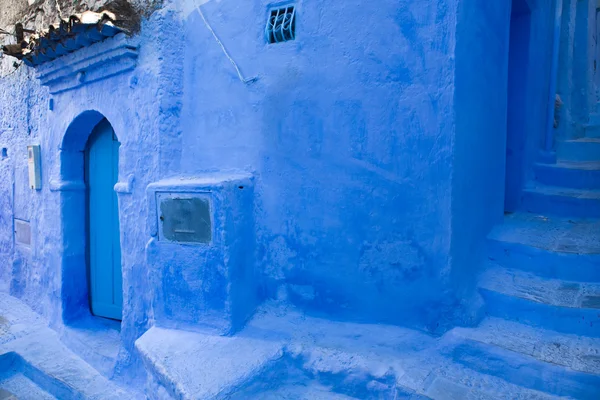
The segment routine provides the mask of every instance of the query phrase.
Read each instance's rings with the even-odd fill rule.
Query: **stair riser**
[[[574,334],[592,337],[600,337],[600,309],[575,308],[561,307],[539,303],[518,297],[511,296],[481,288],[479,289],[486,303],[486,311],[488,315],[515,321],[532,326],[556,331],[562,333]]]
[[[600,125],[600,114],[598,113],[591,113],[589,116],[589,124],[592,125]],[[597,108],[600,108],[600,103],[598,103]]]
[[[39,387],[46,392],[59,399],[72,400],[83,398],[81,393],[77,393],[75,389],[66,384],[60,379],[52,375],[33,366],[30,361],[23,358],[19,355],[16,355],[15,361],[12,365],[12,368],[16,368]],[[4,364],[1,360],[6,354],[4,356],[0,356],[0,364]]]
[[[511,243],[492,240],[488,240],[487,249],[489,258],[504,267],[514,269],[530,272],[538,276],[546,278],[580,282],[600,282],[600,254],[587,254],[559,253],[541,249],[517,243]]]
[[[91,349],[87,343],[82,342],[80,338],[72,334],[69,330],[66,330],[61,337],[61,342],[69,344],[70,349],[101,373],[101,374],[110,379],[114,370],[116,360],[101,354]]]
[[[570,142],[566,141],[558,144],[557,149],[557,159],[567,161],[596,161],[600,160],[600,143],[592,142]]]
[[[600,218],[600,199],[577,198],[566,196],[544,194],[531,191],[524,191],[523,196],[522,208],[528,212],[551,216],[556,216],[578,218]]]
[[[564,168],[549,166],[543,166],[539,165],[535,167],[536,180],[541,183],[547,185],[564,187],[578,189],[600,189],[600,170],[588,170]]]
[[[593,125],[587,126],[585,129],[585,136],[589,138],[600,138],[600,121],[598,121],[598,123]]]
[[[465,341],[465,343],[458,346],[453,350],[452,357],[454,361],[476,371],[503,379],[508,382],[524,387],[547,393],[556,396],[562,396],[579,399],[597,399],[600,382],[600,376],[576,372],[547,363],[540,362],[532,358],[516,353],[509,352],[473,341]]]

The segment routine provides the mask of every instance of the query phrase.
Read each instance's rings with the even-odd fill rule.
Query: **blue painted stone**
[[[553,2],[534,0],[382,0],[375,2],[297,2],[296,39],[269,45],[263,34],[271,2],[207,1],[200,8],[179,0],[168,2],[143,20],[141,31],[131,37],[93,28],[64,49],[81,48],[28,71],[0,77],[0,144],[9,154],[0,160],[0,292],[0,332],[10,332],[0,338],[0,358],[13,351],[40,373],[26,379],[42,383],[57,375],[66,386],[52,383],[43,388],[57,398],[87,398],[110,388],[108,380],[127,386],[132,398],[191,398],[221,395],[326,398],[545,398],[557,395],[598,399],[598,374],[591,368],[600,348],[598,312],[600,195],[592,130],[584,127],[595,122],[595,87],[591,87],[593,2],[564,0],[558,90],[563,102],[553,143],[557,156],[540,159],[546,128],[554,13]],[[165,235],[159,200],[168,197],[201,199],[204,213],[179,208],[173,235]],[[112,138],[98,149],[111,152],[110,162],[97,164],[85,147],[108,122],[120,143],[117,157]],[[25,148],[34,143],[42,147],[42,191],[29,191]],[[14,240],[14,219],[28,221],[32,233],[29,247]],[[88,204],[86,181],[105,177],[101,202]],[[558,364],[552,344],[581,342],[587,346],[570,345]],[[28,62],[36,65],[58,55],[39,53]],[[507,324],[490,330],[486,312]],[[101,311],[94,305],[98,298],[115,309]],[[533,342],[543,344],[544,355],[527,345]],[[475,340],[457,334],[467,328]],[[19,321],[12,308],[27,316]]]

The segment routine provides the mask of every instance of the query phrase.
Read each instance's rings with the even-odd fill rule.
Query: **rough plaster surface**
[[[0,151],[0,217],[0,287],[8,308],[27,310],[21,332],[11,328],[5,336],[17,370],[9,379],[28,379],[39,386],[46,373],[26,375],[26,364],[52,374],[72,361],[75,369],[66,371],[104,386],[107,377],[154,399],[212,397],[227,393],[243,398],[368,398],[499,398],[599,397],[595,339],[580,338],[583,347],[574,344],[574,334],[600,337],[597,320],[599,271],[597,221],[586,217],[599,210],[596,174],[559,163],[544,178],[543,188],[533,200],[522,183],[528,214],[503,215],[509,72],[510,1],[465,0],[350,2],[297,2],[298,28],[296,41],[267,46],[263,30],[270,2],[264,1],[202,1],[202,16],[190,1],[172,1],[150,14],[154,3],[135,2],[144,18],[141,31],[133,37],[109,40],[61,58],[45,69],[77,78],[76,70],[102,70],[102,79],[63,86],[64,79],[39,79],[36,72],[3,59],[0,74]],[[89,314],[86,270],[85,189],[82,153],[91,130],[106,117],[120,142],[119,201],[124,301],[123,322],[105,325]],[[519,7],[531,6],[530,59],[536,62],[523,95],[529,105],[522,127],[528,136],[519,145],[522,182],[537,178],[532,168],[542,136],[548,69],[552,15],[550,3],[522,0]],[[156,196],[158,190],[213,196],[215,240],[211,247],[159,242]],[[2,14],[4,27],[33,12],[30,24],[43,27],[58,12],[73,12],[68,4],[40,1],[41,13],[16,2]],[[32,192],[27,186],[26,145],[36,143],[42,147],[42,190]],[[13,219],[28,221],[33,231],[30,247],[14,242]],[[102,55],[118,53],[122,44],[136,49],[129,63]],[[476,325],[487,313],[497,318],[470,330],[451,331],[454,324]],[[262,308],[253,320],[256,305],[276,298],[283,304]],[[567,49],[565,69],[584,52]],[[242,84],[223,47],[245,77],[258,78]],[[577,9],[565,29],[577,37]],[[563,363],[556,362],[555,342],[565,350]],[[479,276],[487,257],[494,268]],[[570,78],[568,89],[576,91],[582,84]],[[527,347],[531,337],[542,347]],[[102,2],[79,4],[98,8]],[[38,319],[48,319],[51,331]]]
[[[408,323],[432,330],[455,306],[448,278],[450,234],[450,183],[453,127],[454,31],[456,11],[455,1],[379,2],[360,6],[338,1],[325,7],[310,3],[298,4],[303,26],[295,41],[269,46],[263,39],[266,1],[237,3],[235,13],[224,13],[225,2],[206,2],[203,13],[247,78],[259,76],[253,84],[241,85],[231,65],[196,12],[189,13],[184,25],[189,42],[185,48],[183,93],[181,153],[173,152],[179,173],[194,175],[212,169],[248,169],[257,171],[256,200],[257,257],[263,273],[262,282],[264,297],[273,297],[279,284],[302,286],[313,295],[289,297],[313,312],[326,312],[349,318],[366,317],[383,321]],[[372,25],[387,32],[384,41],[371,30]]]

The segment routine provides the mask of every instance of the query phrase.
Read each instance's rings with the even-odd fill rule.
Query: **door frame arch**
[[[84,177],[85,164],[84,157],[87,142],[94,129],[102,120],[107,119],[114,131],[115,127],[105,115],[95,110],[89,110],[81,113],[70,123],[64,135],[60,146],[59,159],[60,165],[59,169],[60,179],[53,189],[60,192],[59,200],[61,239],[63,252],[60,271],[61,275],[61,295],[62,319],[65,324],[87,317],[91,317],[89,278],[89,267],[87,259],[87,226],[86,222],[87,202],[86,184]]]

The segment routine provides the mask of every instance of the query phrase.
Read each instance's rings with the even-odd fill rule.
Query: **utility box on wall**
[[[159,220],[158,236],[160,241],[166,241],[182,243],[199,243],[210,244],[212,237],[212,219],[210,203],[210,197],[191,193],[157,193],[157,197]]]
[[[14,228],[15,242],[22,245],[31,246],[31,229],[29,221],[20,220],[15,218],[14,221]]]
[[[29,183],[29,188],[36,190],[41,190],[41,168],[40,145],[31,145],[27,146],[28,156]]]
[[[208,174],[202,177],[173,179],[152,183],[147,189],[150,213],[148,223],[151,239],[146,250],[152,288],[155,317],[158,326],[191,330],[211,328],[222,334],[234,333],[253,313],[257,303],[257,287],[254,269],[254,190],[252,176],[245,174]]]

